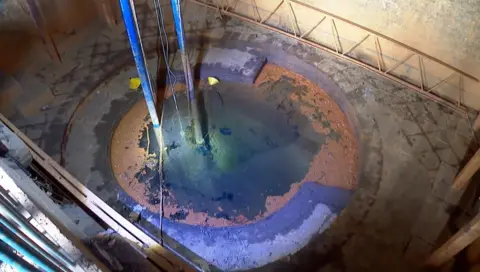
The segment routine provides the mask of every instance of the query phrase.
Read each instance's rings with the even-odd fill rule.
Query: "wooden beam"
[[[477,214],[468,224],[464,226],[453,236],[449,239],[443,245],[433,252],[427,260],[426,263],[427,266],[431,266],[438,267],[444,264],[454,257],[457,254],[480,237],[480,214]]]
[[[161,267],[167,271],[177,271],[179,268],[185,271],[196,271],[198,270],[181,259],[172,252],[162,246],[118,213],[112,208],[99,198],[84,185],[69,173],[34,143],[8,120],[7,118],[0,114],[0,120],[23,141],[30,148],[33,159],[54,177],[60,185],[67,189],[73,196],[79,205],[80,204],[90,213],[92,213],[107,226],[115,231],[143,251],[157,266]]]
[[[468,162],[463,168],[454,180],[452,188],[457,190],[461,190],[467,187],[471,178],[480,168],[480,149],[479,149]]]

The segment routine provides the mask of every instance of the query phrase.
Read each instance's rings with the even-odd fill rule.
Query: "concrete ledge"
[[[163,218],[163,229],[165,233],[210,263],[223,270],[242,270],[254,268],[265,265],[288,255],[296,252],[306,245],[312,237],[328,228],[339,213],[347,205],[352,193],[351,191],[333,187],[324,186],[314,182],[306,182],[289,202],[277,212],[266,218],[247,225],[224,227],[215,227],[188,225]],[[159,226],[159,215],[144,209],[141,216],[155,226]],[[133,209],[137,204],[133,199],[124,192],[119,192],[119,200]]]

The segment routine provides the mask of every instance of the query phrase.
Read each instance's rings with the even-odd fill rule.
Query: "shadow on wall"
[[[0,3],[0,56],[2,60],[0,68],[3,73],[11,74],[21,71],[23,66],[32,61],[31,58],[27,63],[25,59],[35,45],[40,45],[39,48],[44,50],[45,46],[42,47],[42,35],[47,41],[50,34],[57,43],[62,41],[66,35],[72,34],[91,23],[97,17],[97,9],[94,1],[74,0],[46,0],[38,1],[26,0],[22,1],[12,0],[1,0]],[[43,34],[41,28],[44,28]]]
[[[15,0],[0,0],[0,60],[0,112],[9,117],[13,117],[19,113],[17,109],[21,105],[15,105],[15,101],[35,101],[37,97],[47,96],[43,92],[48,91],[40,86],[32,85],[25,87],[22,81],[24,79],[31,82],[35,82],[33,72],[28,71],[28,67],[34,63],[40,61],[59,63],[56,50],[50,39],[55,40],[55,45],[58,49],[58,56],[66,52],[69,48],[61,43],[72,35],[87,27],[97,19],[97,8],[96,1],[74,0],[45,0],[35,1],[25,0],[21,1]],[[40,3],[32,9],[28,4]],[[46,26],[43,32],[38,28],[42,25]],[[29,88],[36,88],[35,92]]]
[[[0,63],[0,71],[5,74],[12,74],[16,72],[21,70],[23,66],[30,51],[38,39],[32,33],[28,31],[10,30],[0,30],[0,59],[2,60]]]

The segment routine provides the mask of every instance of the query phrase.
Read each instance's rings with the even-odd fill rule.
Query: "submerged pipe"
[[[203,135],[202,133],[199,112],[193,81],[193,76],[188,55],[186,48],[185,41],[185,36],[182,16],[181,9],[180,0],[171,0],[171,4],[173,15],[174,22],[178,43],[179,50],[180,50],[187,88],[187,96],[188,96],[191,119],[194,131],[195,140],[197,144],[203,144]]]
[[[151,81],[149,73],[148,73],[144,50],[141,41],[140,33],[136,16],[134,4],[132,0],[120,0],[120,6],[130,44],[140,80],[149,113],[151,118],[156,139],[160,148],[160,153],[159,160],[161,160],[161,152],[163,152],[163,138],[159,120],[157,113]]]

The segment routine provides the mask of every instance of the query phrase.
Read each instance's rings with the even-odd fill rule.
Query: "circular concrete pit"
[[[136,76],[135,67],[129,67],[110,79],[108,83],[98,88],[91,99],[87,100],[71,129],[65,156],[68,169],[75,168],[80,172],[82,166],[74,166],[75,161],[95,157],[87,186],[110,203],[121,202],[126,208],[140,213],[142,220],[159,227],[161,195],[163,191],[163,232],[216,267],[223,270],[241,270],[259,267],[301,250],[311,238],[325,230],[347,204],[357,181],[358,170],[357,161],[358,153],[355,132],[340,105],[346,102],[328,92],[299,72],[305,71],[306,65],[284,64],[273,56],[267,56],[267,63],[257,72],[253,83],[227,76],[214,86],[209,86],[203,78],[195,82],[204,118],[202,124],[206,142],[201,145],[193,144],[184,84],[175,84],[175,98],[169,88],[160,88],[159,92],[165,92],[163,111],[164,150],[159,150],[141,93],[128,89],[128,77]],[[93,132],[97,149],[71,142],[90,138],[85,129]],[[161,190],[157,164],[160,153],[163,158],[164,184]]]

